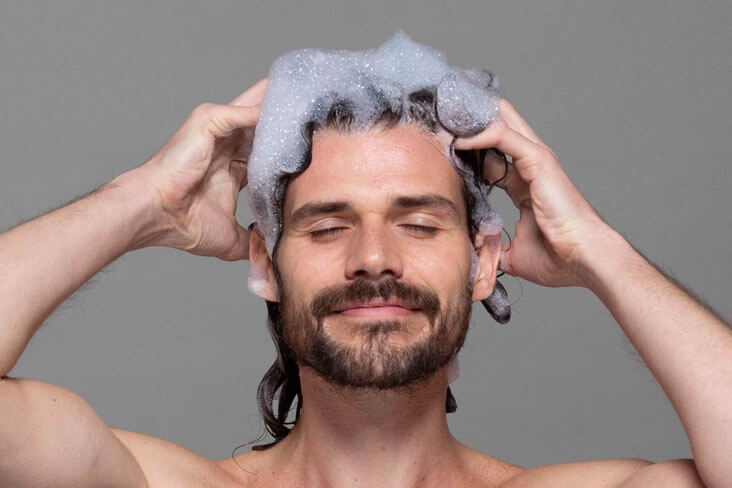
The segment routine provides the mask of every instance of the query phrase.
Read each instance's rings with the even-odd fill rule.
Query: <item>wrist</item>
[[[645,261],[642,257],[622,235],[607,224],[603,224],[597,231],[593,232],[589,243],[584,249],[579,262],[579,273],[584,287],[588,289],[601,298],[608,292],[612,284],[620,278],[619,274],[625,271],[628,267]]]
[[[108,198],[114,199],[130,214],[127,245],[129,251],[157,245],[158,240],[165,234],[167,228],[160,216],[158,197],[149,183],[149,179],[143,167],[137,167],[118,176],[99,189]]]

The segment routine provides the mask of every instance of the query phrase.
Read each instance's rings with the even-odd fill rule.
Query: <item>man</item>
[[[444,156],[440,140],[413,126],[376,127],[361,136],[327,130],[313,133],[311,165],[288,184],[283,206],[284,226],[273,264],[258,232],[249,233],[234,219],[237,197],[246,182],[246,169],[236,161],[247,129],[257,124],[260,102],[267,85],[265,78],[228,105],[205,104],[197,108],[170,141],[148,161],[84,198],[0,235],[0,273],[2,277],[0,348],[0,487],[68,487],[416,486],[569,487],[725,486],[732,477],[732,464],[726,455],[732,445],[732,333],[726,325],[668,280],[601,219],[564,173],[557,158],[506,100],[500,102],[502,124],[494,123],[474,137],[457,139],[456,149],[496,148],[512,157],[504,187],[522,213],[511,248],[504,250],[498,238],[471,243],[459,177]],[[157,244],[230,261],[249,258],[260,279],[260,295],[279,305],[285,338],[300,364],[302,411],[293,429],[271,448],[213,462],[165,440],[106,426],[82,398],[57,386],[7,376],[38,326],[68,296],[95,273],[125,252]],[[427,369],[442,362],[460,345],[465,307],[492,294],[499,265],[505,272],[547,286],[584,286],[594,292],[607,306],[664,388],[687,430],[695,458],[654,464],[634,458],[522,468],[478,452],[454,440],[447,427],[445,412],[448,364],[423,377],[407,366],[420,348],[433,354],[420,364]],[[318,364],[308,344],[317,336],[343,351],[341,367]],[[470,284],[470,245],[478,247],[478,267]],[[496,181],[505,167],[489,160],[485,173]],[[327,379],[317,369],[346,374]],[[429,342],[439,332],[441,341]]]

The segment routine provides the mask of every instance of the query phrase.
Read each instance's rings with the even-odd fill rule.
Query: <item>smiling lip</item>
[[[417,312],[419,309],[410,308],[403,304],[385,302],[385,303],[360,304],[355,306],[351,306],[335,312],[352,317],[373,317],[398,316],[410,315]]]

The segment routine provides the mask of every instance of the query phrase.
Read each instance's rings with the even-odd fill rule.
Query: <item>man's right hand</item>
[[[166,145],[146,163],[122,174],[90,194],[0,234],[0,412],[0,486],[76,488],[107,486],[138,488],[154,486],[200,486],[200,480],[189,470],[173,470],[180,475],[176,480],[156,478],[150,463],[162,457],[161,440],[151,455],[145,453],[152,441],[135,434],[110,429],[82,397],[57,386],[9,375],[36,330],[60,304],[101,269],[130,250],[150,246],[167,246],[231,261],[248,258],[248,234],[234,219],[238,194],[246,182],[246,167],[231,160],[243,158],[259,115],[259,106],[269,81],[265,78],[227,105],[205,104],[197,108]],[[182,465],[194,467],[208,479],[218,479],[214,465],[171,445],[167,452]],[[162,471],[168,473],[171,461],[166,459]]]
[[[156,232],[137,247],[160,246],[177,248],[197,255],[214,256],[226,261],[248,259],[249,232],[236,221],[235,212],[239,193],[247,182],[246,162],[250,153],[254,129],[259,117],[259,106],[268,85],[269,79],[265,77],[227,105],[208,103],[199,105],[175,134],[150,160],[130,172],[139,188],[149,191],[155,204]]]

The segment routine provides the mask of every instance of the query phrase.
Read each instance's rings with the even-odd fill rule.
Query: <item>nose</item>
[[[403,264],[399,246],[396,238],[391,232],[387,225],[383,225],[376,223],[364,223],[352,241],[346,266],[346,278],[351,280],[359,277],[374,280],[378,280],[390,274],[395,278],[401,278],[403,271]]]

